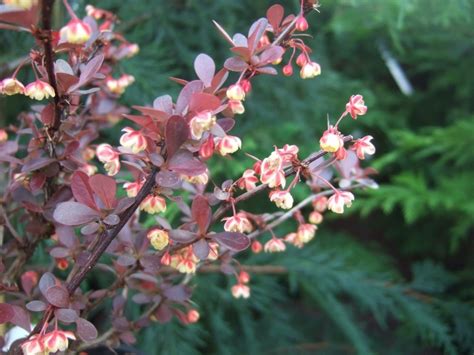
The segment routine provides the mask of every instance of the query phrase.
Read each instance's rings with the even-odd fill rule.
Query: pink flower
[[[317,228],[315,225],[311,224],[306,224],[306,223],[300,225],[297,230],[297,234],[299,238],[304,244],[307,243],[314,238]]]
[[[237,150],[241,148],[242,143],[240,139],[241,138],[235,137],[237,136],[226,135],[225,137],[221,138],[216,138],[217,141],[216,146],[216,150],[220,155],[225,156],[229,154],[235,153]]]
[[[269,188],[274,188],[280,186],[284,188],[286,183],[285,176],[283,169],[283,160],[280,154],[275,150],[271,155],[263,160],[260,167],[261,171],[260,175],[260,179],[263,184],[268,184]]]
[[[148,195],[141,203],[139,208],[150,214],[154,214],[166,211],[166,203],[165,199],[159,196],[149,195]]]
[[[76,338],[72,332],[68,331],[55,330],[51,332],[44,335],[44,344],[48,351],[54,353],[58,351],[65,351],[68,347],[68,339],[76,340]]]
[[[199,156],[203,159],[209,159],[214,154],[215,146],[214,140],[212,135],[209,135],[208,139],[202,144],[199,150]]]
[[[128,182],[124,183],[123,188],[126,190],[127,196],[131,198],[136,197],[138,193],[143,185],[143,181],[136,181],[134,182]]]
[[[277,207],[284,209],[289,209],[293,207],[294,200],[290,192],[283,190],[275,190],[270,192],[270,201],[275,203]]]
[[[300,77],[303,79],[313,78],[321,74],[321,68],[319,64],[315,62],[309,62],[305,64],[304,64],[300,71]]]
[[[4,5],[8,5],[20,8],[26,10],[30,9],[31,8],[38,3],[38,0],[3,0]]]
[[[8,134],[6,130],[4,129],[0,129],[0,143],[2,143],[8,140]]]
[[[350,114],[353,119],[357,119],[357,116],[366,114],[367,110],[367,105],[366,107],[362,95],[352,95],[349,101],[346,105],[346,112]]]
[[[194,255],[193,250],[191,245],[187,247],[180,250],[175,254],[171,256],[170,266],[176,269],[182,273],[194,273],[196,270],[196,266],[199,261],[199,259]]]
[[[238,279],[240,283],[244,283],[245,284],[249,282],[250,280],[250,275],[245,271],[241,271],[239,274]]]
[[[297,56],[296,63],[299,67],[303,67],[307,62],[308,64],[308,58],[306,53],[302,52]]]
[[[4,78],[0,83],[0,94],[4,94],[9,96],[17,94],[24,94],[25,92],[25,88],[23,84],[15,78]]]
[[[256,240],[252,242],[251,247],[252,252],[256,254],[260,253],[262,251],[263,247],[261,243],[258,241]]]
[[[338,160],[344,160],[347,156],[347,150],[342,146],[334,153],[334,157]]]
[[[119,154],[113,149],[111,145],[107,144],[100,144],[96,149],[96,153],[98,160],[104,163],[104,167],[107,172],[109,176],[114,176],[119,172],[120,168]]]
[[[321,196],[312,201],[312,204],[316,211],[320,212],[324,212],[327,208],[328,198],[325,196]]]
[[[235,100],[229,100],[228,102],[228,106],[234,115],[235,114],[242,114],[245,112],[245,108],[242,102],[243,101]]]
[[[197,140],[201,138],[204,132],[209,131],[215,125],[216,121],[216,116],[213,115],[212,112],[207,110],[199,113],[190,120],[190,129],[192,137]]]
[[[60,38],[62,42],[66,42],[74,44],[82,44],[88,41],[92,34],[92,30],[90,26],[86,23],[76,18],[71,20],[67,25],[61,28],[60,33]]]
[[[296,159],[297,159],[297,155],[299,151],[299,148],[295,145],[291,145],[285,144],[282,149],[278,149],[278,151],[283,160],[283,163],[291,162],[292,161]]]
[[[22,351],[23,349],[23,354],[28,355],[33,355],[42,354],[47,351],[44,344],[44,338],[37,334],[31,337],[21,345]]]
[[[125,127],[121,132],[127,132],[120,137],[120,143],[123,147],[131,149],[134,154],[136,154],[146,149],[147,147],[147,142],[145,138],[140,131],[137,131],[129,127]]]
[[[285,242],[286,242],[293,245],[298,248],[302,248],[304,245],[298,234],[293,232],[288,234],[284,237]]]
[[[32,99],[38,100],[40,101],[46,98],[46,99],[50,97],[55,97],[55,92],[52,86],[48,83],[40,80],[37,80],[27,85],[25,89],[25,95],[30,97]]]
[[[345,191],[341,192],[342,191],[336,191],[328,200],[328,209],[334,212],[335,213],[342,214],[344,211],[344,206],[351,207],[352,203],[354,199],[354,195],[350,192]]]
[[[365,154],[372,155],[374,154],[376,150],[374,145],[370,142],[373,138],[373,137],[369,135],[355,141],[356,142],[352,145],[351,150],[355,150],[358,158],[362,160],[366,159],[365,158]]]
[[[192,184],[200,185],[204,185],[208,183],[209,179],[208,171],[205,171],[204,173],[197,175],[193,176],[181,175],[182,179]]]
[[[268,253],[278,252],[282,252],[286,250],[286,246],[283,241],[283,240],[272,237],[270,240],[265,243],[264,247],[264,251]]]
[[[258,179],[255,175],[255,171],[251,169],[246,169],[248,170],[245,170],[242,177],[238,180],[237,184],[240,189],[245,189],[248,191],[250,191],[256,188],[256,183],[258,183]]]
[[[304,16],[299,16],[296,22],[295,27],[297,31],[303,32],[307,30],[309,26],[307,21]]]
[[[327,152],[333,153],[339,150],[344,144],[340,132],[335,128],[331,126],[323,133],[323,134],[320,140],[320,145],[321,149]]]
[[[236,100],[241,101],[245,99],[245,91],[241,85],[239,84],[234,84],[230,86],[229,87],[226,92],[226,95],[229,100]]]
[[[250,288],[246,285],[239,283],[233,286],[232,285],[231,291],[234,298],[244,298],[246,299],[250,297]]]
[[[250,221],[246,216],[245,213],[240,212],[230,217],[223,218],[222,221],[225,221],[224,228],[225,231],[230,232],[248,233],[252,232],[253,228],[253,227]]]

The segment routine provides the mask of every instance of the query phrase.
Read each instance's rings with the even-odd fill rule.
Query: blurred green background
[[[255,80],[253,93],[246,101],[246,113],[239,117],[235,132],[243,138],[243,149],[263,159],[275,145],[299,144],[303,156],[318,148],[317,140],[325,126],[327,114],[333,120],[338,117],[351,94],[362,93],[369,108],[368,114],[355,122],[344,121],[343,132],[359,136],[371,134],[377,149],[375,157],[364,164],[377,168],[378,191],[358,192],[352,208],[341,217],[327,214],[315,240],[303,249],[275,255],[241,255],[240,262],[250,265],[284,265],[289,273],[277,275],[251,275],[252,298],[245,301],[233,299],[229,290],[234,280],[219,274],[197,276],[194,299],[201,314],[200,323],[184,327],[175,322],[151,327],[140,334],[137,347],[147,354],[443,354],[473,354],[474,350],[474,149],[474,5],[472,0],[323,0],[320,12],[309,15],[312,56],[322,67],[322,76],[304,82],[297,77],[262,77]],[[119,27],[129,40],[140,45],[140,55],[121,64],[122,70],[135,76],[136,82],[123,97],[123,104],[150,104],[155,97],[165,93],[177,94],[179,87],[168,80],[169,76],[193,78],[193,57],[202,52],[210,54],[220,66],[228,55],[228,45],[218,34],[210,20],[216,19],[229,33],[244,31],[275,2],[264,0],[164,0],[144,1],[100,0],[89,3],[116,12],[122,20]],[[5,72],[6,64],[25,54],[25,35],[0,32],[0,70]],[[212,171],[216,181],[238,176],[252,161],[239,152],[232,160],[212,159]],[[399,64],[413,87],[412,95],[403,95],[383,59],[381,47]],[[27,104],[21,97],[0,100],[0,118],[3,124],[14,121],[14,113]],[[253,211],[263,210],[268,205],[264,197],[245,207]],[[298,0],[280,2],[291,12],[298,8]],[[103,139],[118,142],[118,128]],[[73,1],[74,8],[81,13],[86,2]],[[291,223],[277,232],[283,235],[296,227]],[[308,190],[301,189],[298,193],[300,199]]]

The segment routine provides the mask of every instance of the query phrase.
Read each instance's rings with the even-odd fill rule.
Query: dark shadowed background
[[[314,241],[301,250],[291,248],[284,254],[243,255],[240,262],[251,265],[284,265],[288,273],[251,275],[252,298],[243,301],[231,298],[230,287],[234,281],[220,274],[197,275],[194,299],[202,317],[197,324],[184,327],[177,322],[151,327],[140,333],[136,347],[146,354],[353,354],[474,354],[474,149],[474,3],[469,0],[323,0],[319,15],[316,11],[308,17],[313,38],[309,44],[314,50],[312,58],[322,65],[322,76],[305,82],[297,77],[262,77],[255,80],[253,92],[246,101],[246,113],[238,118],[236,133],[243,138],[243,150],[261,158],[269,154],[273,145],[299,144],[303,156],[316,149],[327,118],[337,118],[351,94],[362,93],[370,111],[355,122],[345,121],[342,132],[358,136],[373,135],[377,154],[365,163],[378,169],[378,191],[358,192],[352,208],[341,217],[327,213]],[[192,78],[194,57],[201,52],[209,54],[221,65],[229,53],[227,44],[218,34],[211,21],[215,19],[230,33],[244,31],[275,2],[264,0],[164,0],[144,1],[100,0],[89,3],[117,13],[122,20],[119,27],[129,40],[140,45],[139,55],[123,63],[121,70],[135,76],[136,82],[123,97],[122,103],[144,105],[163,93],[176,94],[180,88],[167,77]],[[8,74],[7,67],[25,53],[27,35],[0,32],[0,69],[2,77]],[[215,159],[211,170],[216,181],[238,177],[252,162],[240,151],[230,159]],[[28,101],[19,96],[0,100],[0,126],[13,121],[18,108],[27,107]],[[269,204],[266,197],[244,206],[253,211],[263,211]],[[102,140],[117,145],[123,123]],[[100,329],[107,328],[107,315],[99,310],[94,321]],[[297,9],[298,1],[280,1],[289,11]],[[86,1],[70,1],[81,15]],[[396,81],[401,74],[408,82],[402,91]],[[282,236],[296,227],[291,223],[278,231]],[[398,74],[392,74],[386,62],[399,68]],[[302,198],[308,191],[301,187],[295,197]],[[138,311],[130,306],[130,314]]]

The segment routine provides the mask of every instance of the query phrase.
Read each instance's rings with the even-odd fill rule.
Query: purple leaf
[[[15,306],[11,306],[14,312],[13,318],[12,318],[10,322],[28,331],[29,333],[31,330],[31,326],[30,317],[29,313],[22,308],[23,307]]]
[[[284,16],[284,7],[278,4],[275,4],[268,9],[266,14],[269,22],[273,29],[276,31],[279,27]]]
[[[69,294],[67,290],[63,287],[61,286],[52,286],[46,290],[45,294],[44,294],[49,303],[57,307],[64,308],[68,306],[69,304]]]
[[[256,48],[267,27],[268,22],[266,18],[262,18],[253,23],[249,31],[248,42],[248,47],[253,53]]]
[[[228,59],[224,62],[224,66],[227,70],[237,72],[241,72],[245,71],[248,67],[248,65],[244,60],[239,57],[232,57]]]
[[[85,224],[97,219],[99,216],[98,212],[80,203],[76,202],[68,201],[70,202],[63,202],[58,205],[55,210],[53,216],[57,222],[65,225],[74,226]]]
[[[75,171],[72,177],[71,182],[71,188],[74,198],[79,202],[93,209],[97,209],[94,198],[93,192],[91,187],[89,183],[89,176],[81,171]]]
[[[69,248],[70,248],[74,247],[77,243],[78,241],[73,228],[68,226],[61,225],[57,225],[55,229],[55,231],[58,236],[59,241],[64,245]]]
[[[257,69],[258,72],[263,74],[272,75],[277,75],[278,73],[276,69],[272,67],[268,66],[264,67],[261,67]]]
[[[146,304],[151,302],[152,298],[150,295],[148,295],[141,293],[136,293],[132,298],[133,301],[138,304]]]
[[[51,248],[50,254],[52,257],[57,258],[64,258],[68,256],[69,254],[69,250],[65,248],[61,247],[56,247],[52,249]]]
[[[100,224],[96,222],[92,222],[92,223],[87,224],[80,229],[81,234],[84,235],[91,235],[97,232],[100,226]]]
[[[97,338],[98,334],[97,330],[93,324],[85,319],[81,318],[80,318],[76,320],[77,329],[77,333],[80,338],[85,342],[89,342]]]
[[[189,106],[189,111],[200,112],[210,110],[208,111],[213,111],[217,110],[220,106],[220,102],[219,98],[211,94],[198,92],[193,94],[190,99]]]
[[[15,314],[15,313],[12,306],[8,304],[2,303],[0,303],[0,324],[6,323],[11,321]]]
[[[21,171],[25,173],[33,171],[38,170],[47,166],[56,161],[55,159],[43,157],[32,159],[31,159],[24,164]]]
[[[155,180],[158,185],[162,187],[169,188],[175,188],[180,184],[181,180],[180,176],[176,173],[171,171],[163,170],[158,173]]]
[[[167,298],[173,301],[179,302],[183,302],[189,299],[191,295],[189,288],[184,285],[178,285],[170,287],[164,290],[163,291],[163,295]]]
[[[226,132],[228,132],[233,128],[235,124],[235,120],[231,118],[224,118],[216,120],[218,125]]]
[[[266,65],[275,61],[279,59],[283,56],[284,52],[283,48],[279,46],[271,46],[271,47],[265,50],[260,56],[260,60],[259,65]]]
[[[245,234],[234,232],[220,232],[222,233],[217,233],[209,236],[214,239],[220,244],[233,251],[241,251],[249,247],[250,242],[249,238]]]
[[[97,196],[101,199],[107,209],[111,209],[115,207],[116,203],[116,197],[115,199],[116,191],[116,183],[114,179],[108,176],[100,174],[96,174],[91,177],[89,181],[92,189]]]
[[[170,160],[168,164],[168,169],[178,173],[190,176],[194,176],[199,175],[205,172],[207,168],[205,164],[197,158],[190,152],[186,150],[179,150]]]
[[[41,276],[39,283],[39,288],[44,297],[47,290],[47,289],[55,285],[56,281],[54,276],[51,273],[47,272]]]
[[[167,304],[162,304],[154,314],[159,323],[166,323],[170,321],[172,319],[173,315],[172,311],[169,306],[165,305]]]
[[[172,114],[173,108],[173,104],[171,96],[167,95],[163,95],[163,96],[158,97],[154,100],[153,104],[153,108],[164,112],[168,114]]]
[[[55,311],[55,315],[58,319],[60,321],[66,324],[70,324],[76,322],[77,318],[78,320],[78,315],[76,311],[72,309],[62,308],[63,309],[58,309]]]
[[[208,244],[203,238],[192,245],[193,251],[196,257],[202,260],[206,260],[208,258],[210,249]]]
[[[215,64],[212,58],[206,54],[199,54],[196,58],[194,62],[194,68],[199,79],[204,83],[205,87],[209,87],[210,86],[215,73],[215,68],[216,70]]]
[[[181,229],[177,229],[175,230],[170,230],[169,233],[169,237],[174,241],[182,243],[186,243],[192,241],[198,236],[194,233],[186,230]]]
[[[127,267],[125,266],[130,266],[136,263],[136,258],[130,255],[123,254],[122,256],[121,254],[117,260],[117,263],[122,266]]]
[[[185,119],[181,116],[176,115],[171,117],[170,117],[166,124],[165,132],[165,136],[167,148],[167,154],[170,159],[178,150],[187,139],[189,135],[189,127]]]
[[[207,199],[202,195],[198,195],[194,198],[191,209],[193,220],[196,222],[199,228],[199,233],[204,234],[207,230],[211,221],[212,212]]]
[[[117,225],[120,221],[120,217],[118,215],[114,214],[109,214],[103,221],[103,222],[109,225],[113,226]]]
[[[177,114],[181,114],[189,104],[192,94],[197,93],[195,92],[200,92],[204,89],[203,84],[201,81],[198,80],[187,83],[185,86],[181,91],[178,97],[176,104],[176,108],[175,110]]]
[[[31,311],[34,312],[40,312],[44,311],[47,307],[47,306],[43,301],[35,300],[26,304],[26,308]]]

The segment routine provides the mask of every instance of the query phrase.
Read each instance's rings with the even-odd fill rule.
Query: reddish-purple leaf
[[[71,188],[74,198],[79,202],[93,209],[97,209],[94,198],[93,192],[89,182],[89,176],[83,172],[76,170],[73,174],[71,181]]]
[[[130,255],[123,254],[122,256],[121,254],[117,260],[117,263],[122,266],[127,267],[125,266],[130,266],[136,263],[136,258]]]
[[[197,236],[195,233],[185,230],[181,229],[178,229],[174,230],[170,230],[169,233],[169,237],[174,241],[182,243],[186,243],[194,240]]]
[[[206,54],[199,54],[196,58],[194,62],[194,68],[199,79],[203,82],[206,87],[210,86],[215,73],[215,68],[216,70],[215,64],[212,58]]]
[[[267,27],[268,22],[266,18],[262,18],[253,23],[249,31],[248,42],[248,47],[253,53],[256,48]]]
[[[268,66],[264,67],[261,67],[257,69],[258,72],[263,74],[272,75],[277,75],[278,73],[276,69],[273,67]]]
[[[159,186],[167,188],[175,188],[180,184],[181,180],[180,175],[172,171],[164,170],[158,173],[156,177],[156,182]]]
[[[45,296],[46,290],[55,285],[56,281],[54,276],[49,272],[47,272],[41,276],[39,283],[39,288],[42,294]]]
[[[165,132],[165,136],[168,156],[170,159],[176,152],[187,139],[189,135],[189,127],[185,119],[181,116],[177,115],[170,117],[166,124]]]
[[[268,20],[274,31],[278,30],[279,27],[284,16],[284,7],[278,4],[275,4],[268,9],[266,14]]]
[[[158,322],[162,323],[166,323],[170,321],[172,319],[173,315],[172,311],[168,305],[164,304],[162,304],[157,310],[154,314]]]
[[[184,88],[181,91],[178,97],[176,104],[175,112],[178,114],[182,114],[188,105],[192,95],[193,94],[197,92],[202,92],[204,88],[203,84],[200,80],[196,80],[186,84]]]
[[[149,295],[148,295],[141,293],[137,293],[132,297],[132,301],[138,304],[146,304],[151,302],[152,301],[152,297]]]
[[[210,249],[208,244],[203,238],[192,245],[193,251],[196,257],[202,260],[206,260],[208,258]]]
[[[99,218],[99,213],[96,211],[78,202],[69,201],[60,203],[56,208],[53,215],[54,219],[59,223],[71,226],[75,226],[88,223],[93,221]]]
[[[153,108],[167,113],[168,114],[172,114],[173,108],[173,104],[171,96],[167,95],[163,95],[163,96],[158,97],[154,100],[153,104]]]
[[[100,174],[96,174],[91,177],[89,181],[91,187],[94,192],[100,199],[104,204],[107,209],[113,209],[116,205],[116,197],[115,199],[116,191],[116,183],[114,179],[108,176]]]
[[[260,60],[259,65],[266,65],[275,61],[279,59],[283,56],[284,52],[283,48],[279,46],[271,46],[263,52],[260,56]]]
[[[209,110],[210,111],[214,111],[218,109],[220,105],[220,99],[215,96],[211,94],[206,93],[202,93],[194,93],[191,97],[189,105],[189,111],[200,112]]]
[[[164,290],[163,291],[163,295],[167,298],[173,301],[179,302],[183,302],[189,299],[191,295],[190,289],[184,285],[178,285],[170,287]]]
[[[57,225],[55,229],[55,231],[58,236],[59,241],[64,245],[69,248],[70,248],[74,247],[77,243],[78,241],[73,228],[68,226],[58,225]]]
[[[220,232],[222,233],[217,233],[209,236],[214,239],[220,244],[233,251],[241,251],[249,247],[250,242],[249,238],[245,234],[234,232]]]
[[[208,202],[207,198],[202,195],[197,195],[193,201],[191,210],[193,219],[197,224],[199,228],[199,232],[202,234],[206,232],[208,228],[211,221],[212,213],[211,209]]]
[[[44,157],[39,157],[41,158],[37,158],[28,160],[22,168],[22,172],[25,173],[33,171],[38,170],[47,166],[56,161],[55,159]]]
[[[11,321],[14,316],[15,313],[12,306],[8,304],[2,303],[0,303],[0,324],[6,323]]]
[[[205,172],[207,168],[205,164],[197,158],[190,152],[186,150],[179,150],[170,160],[168,163],[168,169],[181,174],[192,176],[196,176],[201,174]]]
[[[235,120],[231,118],[221,118],[223,119],[218,119],[217,122],[222,129],[226,132],[228,132],[233,128],[235,124]]]
[[[62,308],[63,309],[58,309],[55,311],[55,315],[58,319],[60,321],[66,324],[70,324],[76,322],[77,318],[78,320],[78,315],[76,311],[72,309]]]
[[[50,125],[53,123],[54,119],[54,107],[52,103],[48,104],[48,106],[47,104],[41,112],[40,118],[41,122],[45,125]]]
[[[77,329],[77,333],[80,338],[85,342],[89,342],[97,338],[98,334],[97,330],[93,324],[85,319],[81,318],[80,318],[76,320]]]
[[[10,322],[28,331],[29,333],[31,330],[30,314],[24,309],[21,307],[11,305],[13,306],[11,306],[14,312],[14,314]]]
[[[104,218],[103,222],[108,225],[113,226],[117,225],[120,221],[120,217],[116,214],[111,214]]]
[[[61,286],[53,286],[49,288],[48,288],[45,293],[45,297],[49,303],[57,307],[64,308],[68,306],[69,304],[69,294],[67,290],[63,287]]]
[[[35,300],[26,304],[26,308],[31,311],[34,312],[40,312],[44,311],[47,307],[47,306],[43,301]]]
[[[223,68],[215,75],[211,84],[211,91],[214,92],[221,88],[221,87],[225,82],[227,79],[229,74],[227,69]]]
[[[80,229],[81,234],[84,235],[91,235],[97,232],[100,226],[100,224],[96,222],[92,222],[92,223],[87,224]]]
[[[97,73],[100,69],[103,63],[104,59],[104,56],[105,55],[101,54],[96,56],[87,63],[82,69],[79,81],[76,85],[74,85],[69,88],[69,92],[72,92],[85,84],[89,81],[92,80]]]
[[[69,254],[69,250],[65,248],[61,247],[56,247],[52,249],[51,248],[50,254],[52,257],[57,258],[64,258],[68,256]]]

